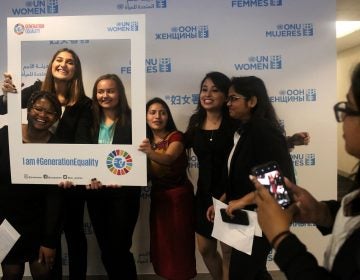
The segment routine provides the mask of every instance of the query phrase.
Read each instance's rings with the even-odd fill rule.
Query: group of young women
[[[184,134],[177,129],[168,105],[161,98],[154,98],[147,102],[146,110],[147,138],[139,146],[139,150],[147,154],[149,182],[151,186],[150,235],[150,253],[155,272],[166,279],[190,279],[196,276],[195,245],[195,232],[199,250],[210,273],[214,279],[272,279],[266,268],[266,259],[271,247],[267,238],[273,238],[265,222],[261,221],[266,237],[255,237],[252,255],[248,255],[221,243],[222,255],[217,250],[217,240],[211,237],[213,212],[212,196],[229,204],[228,213],[238,208],[255,209],[258,199],[254,192],[254,185],[248,175],[253,166],[272,160],[278,162],[285,176],[295,182],[294,172],[289,152],[287,140],[293,140],[297,144],[306,144],[309,140],[307,133],[300,133],[289,139],[285,137],[262,80],[254,76],[230,78],[219,72],[209,72],[202,81],[200,89],[199,102]],[[101,257],[109,279],[137,279],[136,266],[131,250],[132,237],[139,211],[140,188],[132,186],[104,185],[94,177],[86,187],[72,186],[71,182],[63,182],[59,184],[65,192],[55,187],[24,187],[11,184],[10,166],[1,169],[0,184],[0,217],[8,219],[22,235],[2,264],[4,279],[21,279],[24,271],[24,263],[29,262],[33,279],[61,279],[61,250],[59,239],[63,228],[67,242],[69,258],[69,279],[86,279],[87,246],[83,226],[84,205],[86,200],[90,217],[101,252]],[[126,98],[124,85],[116,74],[107,74],[99,77],[94,84],[92,98],[86,97],[83,86],[80,59],[71,49],[62,49],[56,52],[49,65],[45,80],[22,90],[22,105],[28,109],[28,124],[23,129],[23,141],[31,143],[69,143],[132,144],[131,121],[131,111]],[[187,175],[187,156],[192,149],[199,161],[199,173],[196,195]],[[8,158],[7,127],[0,130],[2,144],[0,148],[1,159]],[[7,73],[2,88],[5,93],[17,91]],[[37,207],[28,212],[28,203],[8,203],[16,195],[17,201],[24,200],[39,201]],[[6,93],[0,97],[0,113],[6,112]],[[33,220],[39,221],[42,226],[37,226]],[[14,205],[21,206],[15,211]],[[66,210],[62,217],[64,206]]]
[[[93,227],[101,252],[101,257],[109,279],[137,279],[135,260],[130,250],[132,243],[132,236],[137,220],[140,204],[140,187],[102,186],[100,181],[89,179],[89,186],[73,187],[71,182],[60,182],[59,185],[63,190],[57,186],[30,186],[25,187],[11,184],[7,137],[7,126],[1,130],[1,144],[0,155],[7,165],[2,171],[0,190],[1,194],[0,212],[1,218],[9,220],[20,233],[21,237],[2,264],[3,279],[22,279],[25,262],[29,262],[33,279],[62,279],[62,265],[60,235],[64,231],[67,243],[69,262],[69,279],[86,280],[87,262],[87,243],[83,225],[84,207],[86,202]],[[27,107],[28,117],[28,125],[23,130],[23,143],[100,143],[131,144],[131,111],[126,98],[124,85],[117,75],[109,74],[99,77],[94,85],[92,99],[86,97],[83,85],[80,59],[73,50],[65,48],[57,51],[51,60],[44,81],[36,81],[33,85],[22,90],[22,106]],[[5,78],[2,88],[4,94],[0,99],[0,113],[7,113],[6,102],[7,92],[17,92],[10,74],[4,74]],[[16,200],[7,199],[17,196]]]

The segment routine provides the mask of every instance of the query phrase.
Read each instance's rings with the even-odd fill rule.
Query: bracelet
[[[284,230],[286,231],[283,231],[278,234],[274,237],[270,243],[271,247],[275,248],[274,247],[275,243],[282,237],[286,235],[288,235],[292,233],[288,230]]]

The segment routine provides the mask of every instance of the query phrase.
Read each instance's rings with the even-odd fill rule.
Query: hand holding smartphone
[[[233,211],[233,216],[229,216],[226,212],[226,210],[225,208],[221,208],[220,211],[222,219],[223,222],[235,224],[244,225],[249,225],[249,220],[247,212],[240,209]]]
[[[286,186],[283,179],[283,175],[281,173],[278,163],[274,161],[272,161],[252,168],[252,174],[257,177],[257,180],[268,189],[270,193],[277,201],[280,205],[284,208],[288,207],[293,201],[292,200],[291,195]]]

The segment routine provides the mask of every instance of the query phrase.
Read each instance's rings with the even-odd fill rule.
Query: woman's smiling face
[[[73,55],[69,52],[63,51],[58,54],[55,58],[51,65],[52,73],[54,79],[61,80],[69,81],[69,80],[73,79],[75,71],[75,63]]]
[[[225,102],[226,96],[225,98],[225,93],[222,92],[218,89],[210,78],[207,78],[202,85],[200,94],[200,98],[201,106],[206,110],[221,110]]]
[[[96,97],[99,104],[103,109],[114,109],[118,105],[120,97],[119,96],[119,92],[117,88],[117,85],[115,81],[111,79],[106,79],[99,81],[97,85],[97,92]]]
[[[28,125],[32,127],[33,128],[40,130],[46,130],[48,129],[57,121],[58,117],[55,109],[51,102],[45,98],[39,98],[34,102],[33,106],[29,109],[27,118],[28,120]]]

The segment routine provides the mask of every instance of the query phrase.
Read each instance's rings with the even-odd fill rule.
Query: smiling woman
[[[199,164],[199,173],[195,198],[195,212],[196,218],[195,222],[196,236],[198,248],[207,267],[211,275],[215,279],[228,279],[228,267],[231,248],[220,241],[222,255],[218,251],[218,241],[211,236],[213,227],[213,223],[206,218],[206,211],[212,204],[212,197],[219,198],[224,191],[225,181],[225,177],[222,171],[233,143],[232,137],[234,128],[226,107],[226,101],[230,84],[230,79],[223,73],[214,71],[207,73],[200,83],[199,101],[195,113],[190,117],[188,126],[185,133],[186,147],[189,153],[191,149],[197,157]]]
[[[24,143],[47,143],[53,135],[48,129],[58,120],[61,115],[61,106],[58,100],[54,94],[44,91],[36,92],[29,99],[27,110],[27,116],[28,124],[22,124],[22,134]]]
[[[21,90],[22,104],[22,108],[26,108],[27,104],[31,96],[35,91],[42,90],[50,92],[54,94],[60,102],[63,107],[63,112],[59,116],[59,122],[54,125],[51,129],[62,143],[83,143],[81,144],[91,143],[90,131],[91,125],[91,100],[85,94],[82,78],[82,70],[80,60],[78,56],[73,50],[67,48],[63,48],[56,51],[48,64],[44,81],[38,80],[32,85]],[[12,75],[9,73],[5,73],[2,88],[3,92],[16,92],[17,90],[12,80]],[[3,114],[7,112],[7,104],[3,101],[6,95],[0,96],[0,112]]]
[[[254,187],[249,179],[249,175],[253,167],[270,161],[274,161],[278,162],[280,169],[286,177],[294,179],[294,171],[291,158],[288,150],[285,137],[279,122],[274,108],[269,99],[269,96],[265,84],[260,78],[253,76],[243,76],[241,77],[233,77],[229,88],[227,105],[229,109],[230,116],[237,122],[238,128],[234,135],[234,146],[229,156],[227,167],[228,180],[226,191],[222,197],[222,201],[228,202],[229,206],[226,210],[227,214],[232,214],[237,209],[246,208],[244,209],[254,211],[253,196]],[[252,251],[251,256],[232,248],[230,262],[229,279],[271,279],[267,271],[266,264],[268,254],[270,250],[270,245],[267,240],[263,237],[254,236]]]
[[[61,103],[60,109],[56,110],[58,122],[48,125],[53,117],[51,113],[55,109],[50,109],[40,102],[34,103],[28,108],[28,120],[35,127],[48,127],[41,133],[50,135],[48,128],[52,131],[57,139],[57,143],[91,143],[91,139],[90,132],[92,120],[91,109],[91,99],[85,95],[82,77],[82,70],[80,60],[78,56],[73,50],[67,48],[63,48],[56,51],[48,64],[44,81],[38,80],[32,85],[21,90],[21,98],[22,108],[25,108],[31,100],[33,93],[40,90],[50,92],[50,95]],[[84,194],[80,189],[66,191],[66,197],[67,201],[66,205],[68,215],[65,221],[64,230],[68,248],[69,260],[69,270],[70,278],[81,280],[86,278],[87,243],[83,226],[83,220],[85,200]],[[17,92],[10,73],[5,73],[2,89],[4,93],[13,92]],[[53,270],[53,274],[61,278],[61,249],[59,242],[57,250],[58,256]],[[7,106],[6,102],[3,102],[6,94],[0,98],[0,112],[5,114],[8,108],[1,108]],[[32,133],[28,134],[25,130],[24,137],[34,137]]]
[[[9,156],[8,127],[4,126],[0,131],[0,161],[3,163],[0,172],[0,220],[5,218],[14,226],[21,236],[20,238],[1,264],[4,279],[22,279],[25,262],[29,262],[31,273],[34,279],[52,279],[50,274],[54,263],[56,251],[55,247],[60,240],[63,218],[62,195],[57,186],[28,185],[12,184],[11,179]],[[30,98],[27,109],[28,123],[22,126],[23,140],[26,143],[54,143],[56,137],[47,129],[57,121],[61,114],[61,106],[58,100],[54,94],[44,91],[40,91],[34,93]],[[27,165],[36,165],[35,158],[23,158],[23,162]]]
[[[137,272],[134,257],[131,251],[132,242],[132,238],[139,212],[140,206],[140,188],[135,186],[122,186],[121,189],[116,181],[113,185],[104,185],[94,177],[88,186],[87,201],[88,212],[91,220],[101,253],[101,258],[109,279],[137,279]],[[131,110],[126,97],[124,84],[120,78],[115,74],[104,74],[97,78],[93,87],[92,101],[93,115],[92,140],[94,144],[132,144],[131,116]],[[114,165],[120,169],[124,169],[126,162],[121,158],[114,158]]]
[[[193,213],[194,207],[193,202],[193,187],[186,174],[187,162],[187,158],[183,142],[183,134],[176,127],[169,107],[164,100],[157,98],[153,98],[146,103],[147,138],[139,145],[139,150],[145,153],[149,161],[148,175],[151,181],[150,234],[150,257],[156,274],[167,279],[172,279],[176,280],[185,279],[192,279],[196,274],[195,243]]]

